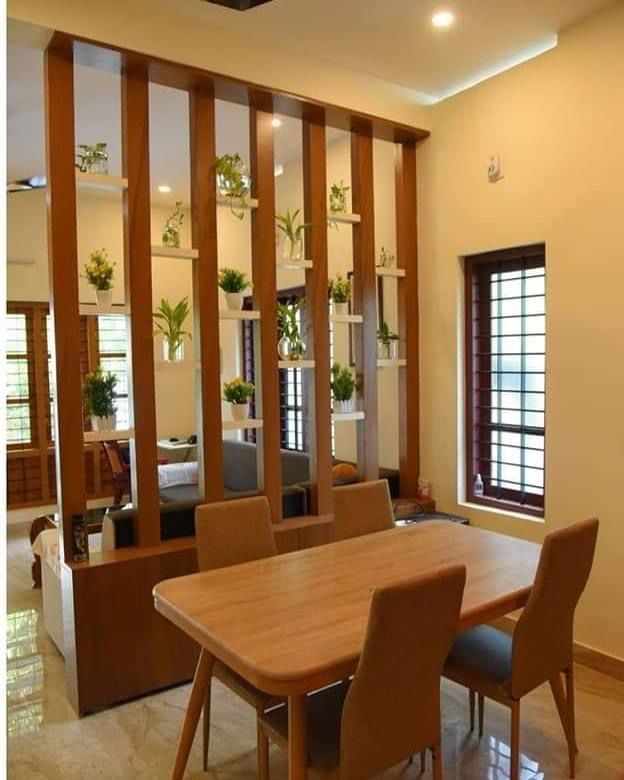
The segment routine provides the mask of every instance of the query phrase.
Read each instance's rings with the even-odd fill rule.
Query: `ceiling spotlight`
[[[284,171],[284,167],[280,164],[276,164],[274,170],[274,177],[278,177],[282,175]]]
[[[167,185],[161,185],[157,187],[159,192],[164,194],[172,192],[171,191],[171,187]]]
[[[432,18],[432,23],[434,27],[440,28],[444,28],[449,26],[453,23],[455,19],[454,14],[449,11],[441,11],[434,14]]]
[[[274,128],[278,128],[281,127],[282,123],[282,122],[279,118],[275,117],[272,120],[272,125]]]

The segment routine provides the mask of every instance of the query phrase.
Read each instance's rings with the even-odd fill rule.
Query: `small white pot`
[[[243,420],[249,418],[249,403],[245,403],[243,404],[230,404],[232,419],[237,420]]]
[[[91,416],[92,429],[99,432],[104,431],[112,431],[116,430],[116,413],[105,417]]]
[[[345,414],[353,412],[354,408],[353,398],[346,401],[342,401],[334,400],[333,405],[335,415],[336,414]]]
[[[348,302],[334,302],[333,307],[334,305],[334,313],[338,315],[344,315],[348,314]]]
[[[242,293],[225,293],[226,302],[228,310],[241,310],[243,305],[243,298]]]
[[[112,305],[112,289],[105,290],[101,290],[96,288],[95,291],[97,304],[98,308],[106,309],[110,309]]]

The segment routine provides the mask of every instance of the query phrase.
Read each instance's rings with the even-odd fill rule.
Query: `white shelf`
[[[398,278],[403,278],[406,274],[405,269],[401,268],[389,267],[385,267],[377,266],[375,270],[377,276],[382,276]]]
[[[221,309],[219,312],[219,318],[225,320],[260,320],[260,312],[256,310],[239,310]]]
[[[289,270],[298,270],[311,269],[313,266],[313,260],[304,260],[297,261],[277,260],[277,267],[282,269]]]
[[[134,429],[125,429],[127,430],[94,431],[84,432],[84,441],[88,443],[92,442],[113,441],[126,440],[134,437]]]
[[[315,367],[315,360],[298,359],[300,360],[279,360],[278,365],[280,369],[288,369],[292,368],[307,369]]]
[[[78,171],[76,173],[76,181],[79,186],[108,190],[119,191],[127,189],[128,185],[128,181],[126,178],[100,174],[85,173]]]
[[[263,428],[263,420],[259,419],[247,418],[248,419],[236,420],[223,420],[222,425],[223,430],[241,430]]]
[[[258,207],[259,203],[257,199],[246,197],[243,203],[240,198],[231,198],[218,195],[217,198],[217,204],[224,207],[231,208],[235,210],[242,209],[254,209]]]
[[[126,315],[130,313],[130,307],[126,304],[114,304],[109,307],[103,307],[96,304],[91,304],[81,303],[79,306],[79,313],[82,315],[92,316],[105,315]]]
[[[151,251],[152,257],[162,257],[186,259],[194,259],[198,258],[198,250],[190,248],[178,248],[174,247],[151,245]]]
[[[408,364],[405,358],[397,358],[393,359],[377,359],[377,365],[379,368],[390,367],[404,367]]]
[[[330,321],[333,323],[341,323],[358,324],[363,322],[363,316],[359,314],[332,314],[330,317]]]
[[[354,412],[342,413],[332,413],[332,421],[338,423],[336,422],[341,422],[363,420],[365,417],[365,411],[352,411]]]
[[[199,362],[180,360],[182,361],[167,361],[161,360],[155,362],[155,369],[158,371],[192,371],[199,370],[201,366]]]
[[[327,221],[331,222],[353,224],[360,223],[361,219],[360,214],[344,212],[333,212],[329,211],[327,217]]]

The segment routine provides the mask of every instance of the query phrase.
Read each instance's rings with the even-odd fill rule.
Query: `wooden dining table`
[[[363,644],[373,590],[452,564],[466,564],[467,577],[457,633],[524,607],[531,590],[541,549],[538,544],[446,521],[428,521],[239,565],[164,581],[153,588],[155,608],[200,644],[201,650],[171,778],[183,777],[215,658],[220,660],[252,684],[265,692],[287,697],[289,733],[288,760],[290,780],[307,778],[307,734],[305,694],[354,674]]]

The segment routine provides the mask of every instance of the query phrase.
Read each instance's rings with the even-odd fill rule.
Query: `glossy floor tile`
[[[76,718],[64,694],[63,660],[42,628],[40,591],[31,590],[29,548],[26,525],[8,529],[8,683],[8,776],[17,780],[85,780],[95,778],[155,780],[168,779],[190,686],[183,686],[81,719]],[[624,780],[624,684],[581,666],[577,668],[577,726],[580,751],[577,770],[578,780]],[[467,733],[467,696],[464,690],[446,682],[443,687],[444,749],[444,777],[448,780],[504,780],[509,777],[508,712],[490,701],[486,706],[485,736],[480,739]],[[219,780],[256,777],[254,712],[217,682],[213,700],[213,724],[211,736],[211,770],[207,773],[201,772],[201,738],[196,738],[186,777]],[[523,700],[521,733],[522,765],[521,780],[563,780],[568,777],[566,745],[547,685]],[[421,776],[417,760],[412,766],[402,765],[384,776],[407,779],[431,777],[431,767]],[[272,779],[285,780],[287,772],[284,754],[276,747],[271,752]]]

